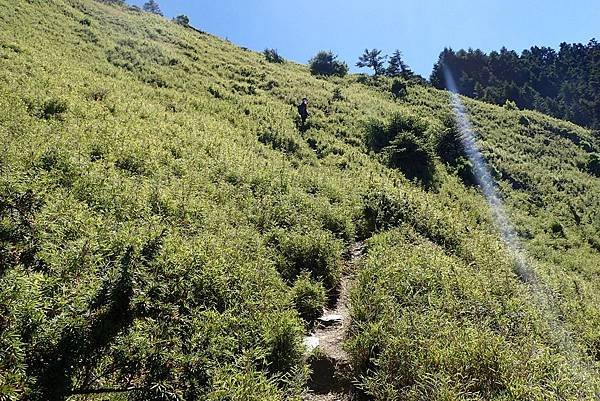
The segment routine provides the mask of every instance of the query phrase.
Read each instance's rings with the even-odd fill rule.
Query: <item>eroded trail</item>
[[[308,401],[348,401],[352,399],[352,389],[348,356],[342,346],[350,323],[349,308],[349,294],[356,263],[364,254],[364,243],[358,240],[348,250],[342,278],[339,287],[339,291],[334,298],[331,304],[324,312],[312,334],[305,339],[309,364],[313,372],[309,381],[309,391],[304,399]]]

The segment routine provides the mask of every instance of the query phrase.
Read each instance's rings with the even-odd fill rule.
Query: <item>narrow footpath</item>
[[[313,332],[304,339],[308,361],[312,372],[308,385],[309,389],[304,399],[306,401],[349,401],[353,399],[350,368],[347,354],[342,347],[350,322],[349,309],[349,293],[356,262],[363,256],[364,248],[364,243],[359,241],[354,243],[347,252],[342,276],[338,292],[334,297],[330,305],[319,319]]]

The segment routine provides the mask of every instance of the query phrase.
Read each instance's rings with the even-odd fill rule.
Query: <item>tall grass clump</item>
[[[339,240],[335,239],[333,235],[325,231],[316,229],[306,232],[296,231],[274,230],[269,236],[269,242],[276,252],[278,260],[277,265],[278,270],[285,279],[293,283],[305,270],[313,279],[322,281],[327,289],[332,289],[338,284],[341,273],[341,267],[340,258],[342,251]]]
[[[398,169],[403,172],[408,179],[415,179],[427,186],[431,184],[435,170],[434,163],[434,155],[426,121],[413,116],[396,113],[386,122],[372,121],[367,125],[366,142],[368,147],[377,152],[381,152],[390,167]]]

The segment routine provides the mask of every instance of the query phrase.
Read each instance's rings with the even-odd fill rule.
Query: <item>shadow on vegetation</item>
[[[367,144],[370,149],[382,155],[390,167],[400,170],[410,180],[418,180],[426,189],[432,186],[435,169],[434,164],[434,152],[430,141],[427,122],[414,116],[395,113],[388,122],[372,121],[368,124],[366,139]]]

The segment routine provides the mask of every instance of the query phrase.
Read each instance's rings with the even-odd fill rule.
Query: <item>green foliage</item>
[[[149,0],[144,3],[143,7],[142,7],[144,11],[162,16],[163,15],[159,5],[155,0]]]
[[[144,161],[141,156],[137,155],[134,153],[127,153],[118,158],[115,162],[115,167],[134,175],[140,175],[144,173],[145,169],[144,165]],[[96,149],[95,151],[95,157],[99,157]]]
[[[348,66],[343,62],[337,60],[337,55],[335,55],[330,51],[321,51],[309,61],[310,72],[314,75],[335,76],[344,77],[348,72]]]
[[[376,121],[369,122],[366,139],[368,147],[376,151],[380,151],[386,147],[401,133],[410,132],[420,136],[426,135],[427,127],[426,121],[410,114],[396,113],[390,117],[388,122],[384,123]]]
[[[268,62],[275,63],[284,63],[285,59],[281,56],[279,54],[277,50],[275,49],[265,49],[263,52],[265,58]]]
[[[264,129],[258,136],[258,140],[262,143],[271,146],[275,149],[288,153],[295,153],[301,148],[301,144],[296,135],[288,131],[282,131],[272,127]]]
[[[405,98],[408,94],[406,83],[402,80],[397,79],[393,79],[391,87],[391,91],[392,95],[396,100]]]
[[[504,108],[507,110],[517,110],[518,108],[515,102],[511,100],[506,100],[506,102],[504,104]]]
[[[188,16],[184,15],[177,15],[173,20],[174,22],[178,24],[186,27],[189,26],[190,21]]]
[[[125,0],[99,0],[99,1],[111,4],[124,5],[125,5]]]
[[[361,374],[361,387],[373,400],[406,399],[431,399],[464,398],[474,394],[487,399],[546,399],[558,391],[566,397],[581,398],[593,397],[594,386],[578,375],[578,368],[567,364],[564,369],[556,367],[567,362],[566,355],[552,350],[554,346],[548,335],[549,330],[535,308],[524,299],[522,290],[505,291],[511,280],[500,270],[510,268],[501,257],[490,265],[482,259],[477,259],[477,271],[469,268],[454,256],[446,254],[407,228],[374,237],[370,242],[366,265],[359,275],[352,297],[354,325],[358,328],[347,344],[354,369]],[[494,253],[492,244],[479,243],[483,247]],[[495,297],[503,292],[501,303]],[[425,343],[428,352],[421,352]],[[531,354],[531,346],[538,350]]]
[[[384,66],[384,60],[386,56],[382,56],[381,53],[382,51],[375,48],[371,50],[365,49],[364,53],[359,58],[359,60],[356,64],[357,67],[362,68],[366,67],[374,69],[374,75],[379,76],[385,71]]]
[[[589,175],[600,144],[591,131],[535,113],[511,110],[465,99],[482,150],[538,277],[552,297],[549,316],[538,307],[530,287],[517,280],[478,188],[465,187],[457,177],[465,160],[449,122],[448,93],[406,82],[410,89],[399,103],[390,96],[392,78],[359,76],[327,79],[312,76],[305,65],[266,63],[264,55],[240,49],[221,39],[127,7],[75,0],[13,2],[0,0],[1,17],[11,34],[0,39],[0,398],[13,401],[57,399],[88,400],[300,400],[308,373],[301,340],[307,329],[298,312],[316,314],[323,297],[338,284],[345,250],[358,236],[369,240],[367,256],[357,266],[347,344],[356,384],[375,399],[592,399],[598,384],[600,282],[599,181]],[[420,150],[436,169],[434,192],[406,180],[406,174],[388,163],[413,168]],[[300,134],[293,122],[300,96],[310,96],[311,124]],[[563,328],[573,346],[561,346],[554,328]]]
[[[408,179],[417,179],[427,186],[431,184],[435,170],[433,161],[434,157],[433,152],[426,138],[421,135],[410,132],[399,132],[384,150],[389,167],[396,168],[402,171]]]
[[[291,283],[304,272],[308,272],[313,279],[323,282],[326,288],[331,289],[338,284],[341,273],[341,266],[340,262],[341,248],[340,243],[328,232],[315,229],[308,232],[292,232],[280,230],[273,231],[270,236],[269,242],[278,253],[278,270],[284,279]]]
[[[587,167],[589,173],[596,177],[600,177],[600,155],[599,155],[595,153],[591,155],[590,156]]]
[[[332,99],[334,101],[341,101],[345,100],[345,98],[343,94],[342,89],[338,87],[336,87],[333,92]]]
[[[33,99],[27,99],[26,101],[28,110],[31,115],[40,118],[49,120],[50,119],[56,119],[61,120],[66,112],[68,111],[68,105],[65,99],[59,98],[50,98],[45,100]]]
[[[9,268],[21,265],[29,269],[36,271],[41,271],[45,269],[44,263],[38,255],[40,248],[40,243],[37,231],[31,223],[32,216],[39,211],[43,204],[43,201],[29,189],[23,193],[9,193],[0,197],[0,240],[2,244],[0,255],[0,276],[4,275]]]
[[[595,128],[600,127],[600,94],[594,83],[600,67],[599,57],[600,44],[594,38],[587,44],[576,43],[570,44],[562,43],[557,51],[548,47],[533,47],[523,50],[521,54],[504,48],[487,54],[478,49],[460,50],[445,49],[441,52],[430,79],[434,87],[447,88],[443,71],[445,67],[450,68],[455,77],[459,92],[464,95],[501,105],[507,105],[511,108],[534,109],[547,114],[572,121],[578,124]]]
[[[375,151],[381,151],[390,167],[401,170],[408,179],[417,179],[427,186],[431,184],[434,172],[434,156],[427,130],[426,122],[412,116],[395,113],[387,124],[375,121],[370,123],[368,127],[366,139],[368,146]]]
[[[448,120],[445,125],[448,127],[440,135],[437,142],[437,153],[442,161],[455,173],[460,177],[464,184],[469,186],[476,185],[476,179],[473,173],[472,164],[465,153],[464,148],[461,142],[460,134],[454,125],[453,121]]]
[[[295,281],[291,291],[292,301],[301,318],[305,320],[308,323],[312,323],[322,315],[326,300],[326,295],[324,287],[320,282],[312,280],[309,272],[303,272]]]
[[[371,191],[365,195],[363,212],[365,220],[365,224],[363,228],[362,238],[366,238],[375,232],[388,229],[399,226],[405,221],[408,210],[405,209],[401,201],[384,191]]]
[[[125,4],[125,0],[95,0],[104,3],[110,4],[123,5]]]
[[[410,68],[406,64],[403,59],[402,54],[399,50],[396,50],[390,58],[389,60],[387,69],[385,70],[385,74],[390,77],[401,77],[406,80],[408,80],[414,77],[414,74]]]

